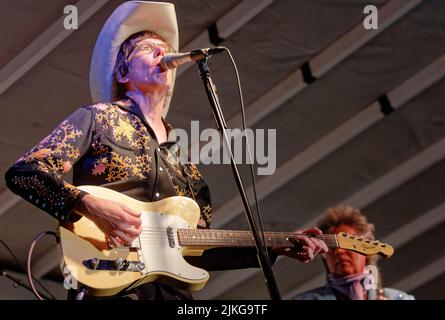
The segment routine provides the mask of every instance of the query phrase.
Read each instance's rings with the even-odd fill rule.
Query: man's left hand
[[[308,228],[310,229],[298,230],[293,231],[295,232],[294,240],[296,245],[292,248],[277,248],[273,250],[279,254],[285,255],[303,262],[307,263],[313,260],[318,254],[327,252],[328,248],[324,241],[318,238],[307,236],[309,235],[313,235],[317,236],[322,234],[321,230],[317,228]]]

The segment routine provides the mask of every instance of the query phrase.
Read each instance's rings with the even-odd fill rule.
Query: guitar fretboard
[[[190,247],[251,247],[255,246],[255,241],[251,231],[222,230],[208,229],[178,229],[177,231],[179,243],[183,246]],[[296,234],[287,232],[265,232],[264,236],[267,246],[274,247],[294,247],[294,242],[293,240]],[[330,247],[334,248],[338,247],[337,239],[335,234],[324,234],[316,237],[321,239]],[[260,232],[260,240],[262,239],[262,235]]]

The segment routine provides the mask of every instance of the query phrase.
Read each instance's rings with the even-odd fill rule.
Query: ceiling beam
[[[404,183],[445,158],[445,138],[444,138],[423,151],[388,173],[347,198],[338,203],[347,203],[360,208],[364,208],[392,191]],[[211,280],[205,289],[205,296],[211,299],[215,298],[242,282],[260,272],[262,270],[255,268],[250,269],[243,269],[236,272],[228,271],[224,272],[212,282]],[[321,213],[300,227],[305,228],[316,225],[317,221],[322,217],[323,213]],[[284,257],[280,256],[275,263],[278,263]],[[391,243],[397,243],[390,236]],[[315,279],[310,279],[310,284],[314,283]],[[428,221],[424,221],[424,225],[428,225]],[[199,293],[194,295],[199,299]],[[419,230],[423,229],[419,227]]]
[[[326,48],[310,61],[312,73],[315,77],[320,77],[334,67],[369,41],[386,29],[420,3],[423,1],[421,0],[392,0],[378,9],[379,17],[379,22],[378,29],[367,30],[363,26],[362,21],[336,41]]]
[[[0,96],[18,80],[61,43],[74,31],[73,29],[67,30],[64,27],[64,20],[66,16],[64,14],[58,19],[48,28],[44,31],[12,60],[0,70]],[[89,0],[80,0],[74,5],[77,7],[79,16],[78,19],[78,25],[80,26],[92,16],[110,0],[97,0],[93,1]]]
[[[229,37],[262,11],[271,4],[275,0],[244,0],[218,20],[216,24],[219,36],[224,39]],[[206,30],[182,48],[181,49],[182,52],[187,52],[199,48],[210,47],[214,45],[210,43],[208,32]],[[192,64],[186,64],[177,70],[177,77],[180,77]]]
[[[418,270],[409,276],[391,285],[391,287],[402,290],[406,292],[411,292],[428,282],[443,274],[445,271],[445,256],[444,256],[432,262],[419,270]]]
[[[425,213],[386,236],[381,241],[391,244],[395,249],[400,248],[422,234],[442,223],[445,221],[445,202]],[[420,274],[420,270],[414,274],[410,275],[393,285],[395,288],[406,291],[411,291],[414,289],[413,284],[417,287],[438,275],[440,275],[445,269],[445,265],[441,264],[441,268],[432,270],[428,269],[429,275],[425,276]],[[297,294],[324,285],[326,277],[325,273],[321,273],[297,287],[287,292],[283,296],[284,299],[289,299]]]
[[[0,217],[4,214],[18,203],[20,202],[21,198],[17,196],[7,189],[5,189],[0,192]]]

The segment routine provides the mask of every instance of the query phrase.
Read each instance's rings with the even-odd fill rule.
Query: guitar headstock
[[[349,234],[343,232],[336,234],[338,244],[338,247],[349,250],[368,256],[377,254],[385,258],[391,257],[394,252],[393,247],[386,243],[381,243],[380,241],[376,240],[367,239],[362,236],[358,236],[353,234]]]

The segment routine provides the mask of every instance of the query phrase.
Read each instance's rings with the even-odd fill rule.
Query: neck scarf
[[[328,286],[332,288],[335,291],[339,292],[345,296],[349,299],[354,300],[365,300],[365,289],[363,285],[363,281],[367,278],[368,274],[366,273],[360,273],[343,277],[340,277],[332,273],[328,275]]]

